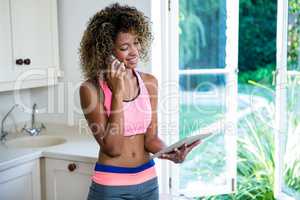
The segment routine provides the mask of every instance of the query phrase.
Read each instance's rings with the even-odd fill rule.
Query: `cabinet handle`
[[[17,59],[16,61],[16,65],[23,65],[24,61],[23,63],[23,59]]]
[[[27,59],[24,60],[24,64],[26,65],[30,65],[31,61],[28,57]]]
[[[68,166],[68,170],[72,172],[73,171],[77,168],[77,165],[74,163],[70,163]]]

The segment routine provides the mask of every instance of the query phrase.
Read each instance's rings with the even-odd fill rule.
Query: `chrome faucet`
[[[32,109],[31,126],[32,127],[26,128],[26,123],[22,129],[22,131],[23,131],[27,132],[30,136],[34,136],[39,135],[42,130],[42,129],[46,129],[45,125],[42,122],[39,128],[37,127],[36,126],[35,117],[35,113],[37,112],[36,108],[37,104],[35,102]]]
[[[8,131],[5,131],[4,128],[4,124],[8,116],[13,110],[14,108],[20,106],[19,104],[14,104],[11,108],[3,118],[1,122],[1,132],[0,141],[3,142],[6,140],[6,136],[8,135]]]

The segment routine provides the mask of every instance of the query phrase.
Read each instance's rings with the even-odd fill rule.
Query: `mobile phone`
[[[114,69],[118,69],[119,65],[120,67],[121,62],[112,54],[107,58],[107,64],[110,65],[113,61],[117,59],[116,63],[113,65]]]

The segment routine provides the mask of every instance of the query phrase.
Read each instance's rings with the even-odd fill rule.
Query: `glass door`
[[[276,197],[279,199],[300,199],[300,146],[299,148],[300,139],[300,57],[300,2],[296,0],[290,0],[288,1],[278,1],[277,54],[277,71],[276,108],[276,119],[277,123],[276,132],[276,180],[275,185]]]
[[[236,185],[236,134],[237,110],[237,90],[238,24],[238,0],[231,1],[227,0],[209,0],[205,1],[191,0],[176,0],[170,1],[169,10],[169,29],[172,34],[169,39],[170,58],[169,69],[170,93],[178,98],[171,99],[169,103],[169,123],[175,125],[173,134],[169,134],[171,143],[192,135],[200,134],[204,131],[209,131],[213,133],[211,137],[204,141],[189,154],[184,163],[178,165],[170,164],[170,185],[173,196],[197,197],[211,195],[231,193],[235,191]]]

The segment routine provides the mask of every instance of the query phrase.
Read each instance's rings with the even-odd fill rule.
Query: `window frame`
[[[287,75],[299,75],[299,72],[292,71],[287,69],[287,53],[288,31],[288,0],[277,0],[277,30],[276,47],[277,51],[276,56],[276,94],[275,105],[276,103],[275,112],[275,156],[274,154],[275,162],[275,173],[274,194],[276,199],[281,200],[296,200],[296,198],[291,196],[283,191],[282,188],[284,181],[283,173],[284,167],[284,156],[285,136],[288,131],[287,122],[288,124],[287,105]]]
[[[281,85],[286,84],[287,74],[294,73],[287,70],[287,37],[288,1],[277,1],[277,40],[276,44],[277,48],[276,59],[276,93],[275,130],[279,130],[275,132],[275,175],[274,194],[276,199],[283,200],[296,200],[282,191],[282,182],[283,178],[282,174],[283,166],[283,136],[282,132],[286,131],[286,116],[286,111],[282,108],[286,108],[286,88]],[[152,53],[152,64],[155,63],[152,67],[152,73],[158,78],[159,84],[159,102],[164,97],[169,94],[168,89],[169,91],[168,85],[162,85],[162,83],[166,83],[176,76],[173,74],[179,74],[179,70],[175,69],[169,70],[172,65],[178,65],[178,61],[171,59],[173,54],[177,55],[173,48],[178,48],[178,43],[177,45],[171,42],[176,38],[176,34],[172,34],[169,38],[169,32],[174,29],[176,22],[170,23],[172,17],[178,20],[178,17],[174,11],[178,11],[178,4],[176,4],[177,0],[169,1],[151,1],[151,5],[152,17],[157,15],[159,12],[159,16],[152,20],[153,22],[156,41],[151,53]],[[175,180],[171,178],[176,171],[176,169],[172,171],[172,164],[163,161],[161,162],[160,169],[161,176],[160,180],[161,186],[161,193],[172,193],[170,186],[176,184]],[[190,71],[182,72],[180,73],[197,74],[205,74],[209,73],[220,74],[228,73],[230,71],[226,69],[210,69],[198,71]],[[166,143],[170,143],[171,138],[166,135],[170,135],[170,130],[167,130],[162,127],[161,123],[158,124],[160,134]],[[169,115],[159,111],[158,114],[159,121],[168,123],[172,122]],[[238,22],[238,8],[237,8],[233,15],[229,16],[230,19],[236,18]],[[237,56],[235,56],[232,66],[237,66]],[[170,109],[167,103],[162,109],[168,110]],[[238,36],[237,30],[235,30],[231,26],[231,30]],[[238,0],[234,0],[234,5],[239,5]],[[237,51],[237,42],[232,48]],[[231,89],[238,91],[236,86]],[[227,23],[229,29],[230,31],[230,23]],[[173,53],[169,53],[169,50],[173,50]],[[234,109],[232,113],[237,112]],[[236,178],[236,171],[234,175]]]
[[[163,84],[160,88],[162,96],[167,98],[168,104],[163,108],[167,110],[167,114],[163,114],[159,113],[161,121],[167,122],[170,128],[165,130],[164,141],[168,144],[176,141],[179,137],[178,131],[179,129],[179,115],[176,111],[179,107],[179,74],[224,74],[228,79],[228,84],[226,86],[227,96],[231,97],[226,99],[226,105],[228,109],[226,116],[226,123],[230,125],[230,129],[225,129],[225,146],[229,158],[227,161],[230,165],[226,171],[228,173],[228,184],[224,188],[211,191],[204,191],[195,195],[200,196],[215,195],[236,192],[236,180],[237,152],[236,148],[237,118],[237,76],[238,54],[238,32],[239,0],[226,0],[227,11],[226,28],[226,53],[225,68],[217,69],[185,70],[179,70],[179,67],[175,69],[173,66],[179,66],[179,59],[178,61],[179,54],[178,13],[179,9],[178,0],[169,0],[167,1],[160,1],[160,3],[152,3],[152,10],[158,10],[154,8],[160,8],[160,21],[156,17],[156,22],[160,23],[160,27],[153,27],[157,32],[158,46],[155,45],[152,51],[152,61],[157,63],[157,55],[162,61],[157,65],[152,67],[153,73],[159,77],[159,83]],[[161,183],[167,184],[162,189],[162,193],[168,193],[174,196],[183,195],[178,193],[179,183],[179,167],[170,162],[163,161],[161,170],[166,170],[160,173],[163,175]],[[157,46],[161,47],[161,58],[159,55]]]
[[[151,14],[152,28],[154,39],[151,50],[151,73],[157,78],[158,84],[158,104],[157,108],[158,122],[158,134],[161,139],[166,143],[168,143],[168,136],[169,131],[167,127],[168,117],[166,113],[168,109],[168,104],[165,103],[167,96],[167,87],[165,86],[167,82],[167,77],[164,76],[168,73],[167,67],[163,67],[168,65],[168,59],[164,59],[167,57],[168,48],[165,41],[166,41],[168,37],[168,30],[167,25],[168,21],[167,12],[164,12],[168,6],[166,1],[151,1]],[[168,163],[164,160],[159,159],[155,160],[158,177],[160,196],[168,196],[169,192],[169,172]]]

